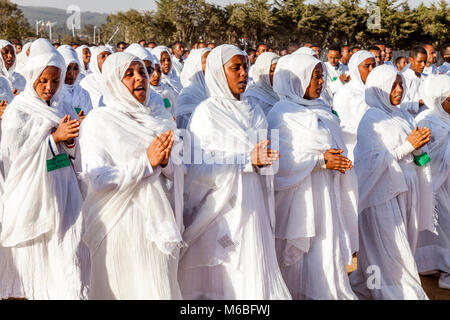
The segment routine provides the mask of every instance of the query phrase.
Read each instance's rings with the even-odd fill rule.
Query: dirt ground
[[[439,274],[429,276],[420,276],[421,281],[422,285],[430,300],[450,300],[450,290],[444,289],[439,288],[438,286]],[[356,270],[357,264],[357,259],[355,256],[353,259],[353,264],[350,266],[346,266],[347,271],[349,274]]]

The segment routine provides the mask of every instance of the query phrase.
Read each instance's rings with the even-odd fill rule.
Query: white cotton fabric
[[[426,76],[423,72],[419,78],[413,70],[406,66],[402,72],[404,79],[405,99],[401,107],[411,113],[414,117],[415,116],[422,111],[426,109],[426,106],[419,107],[419,100],[422,99],[420,95],[419,89],[423,81],[425,80]]]
[[[270,69],[273,64],[277,63],[280,58],[277,54],[270,52],[265,52],[260,55],[253,66],[252,71],[253,82],[247,89],[244,95],[248,100],[251,105],[258,105],[264,112],[267,115],[275,103],[279,101],[279,98],[273,89],[269,77]]]
[[[10,85],[11,90],[17,89],[19,93],[24,90],[26,83],[25,77],[15,71],[17,64],[17,54],[14,63],[9,70],[6,69],[6,65],[2,55],[0,55],[0,76],[5,77],[8,81]],[[0,40],[0,50],[9,45],[13,48],[15,54],[15,48],[9,41],[5,40]]]
[[[249,152],[256,146],[258,129],[262,131],[260,136],[266,136],[267,122],[261,109],[250,106],[245,100],[237,100],[230,91],[223,67],[235,54],[247,56],[244,52],[232,45],[222,45],[213,49],[208,57],[205,77],[209,98],[201,103],[194,111],[188,128],[191,132],[195,151],[200,158],[194,157],[194,163],[190,165],[185,184],[185,210],[184,215],[186,228],[183,238],[189,246],[183,250],[179,271],[180,285],[184,299],[291,299],[290,294],[282,278],[276,259],[274,238],[273,185],[273,175],[264,175],[254,169],[250,161]]]
[[[10,104],[14,98],[14,95],[11,89],[10,84],[7,78],[3,76],[0,76],[0,102],[3,101],[7,101],[7,104]],[[0,136],[1,138],[1,134]]]
[[[91,73],[81,80],[80,85],[83,88],[89,93],[93,108],[102,107],[105,105],[103,95],[106,90],[102,73],[99,68],[97,59],[99,54],[103,52],[108,52],[112,53],[112,51],[105,46],[99,46],[92,50],[91,51],[91,57],[89,65],[89,69]]]
[[[55,144],[51,135],[51,129],[57,127],[61,118],[68,114],[74,118],[75,114],[65,109],[61,103],[61,85],[49,105],[42,100],[33,89],[33,84],[47,66],[54,66],[61,69],[61,83],[65,76],[65,67],[63,58],[48,41],[41,44],[37,55],[30,54],[26,70],[27,85],[24,92],[17,96],[6,111],[2,123],[3,138],[0,145],[4,162],[6,179],[3,197],[3,213],[1,218],[0,253],[4,265],[0,270],[0,293],[2,298],[13,297],[24,297],[28,299],[84,299],[87,295],[89,271],[89,257],[87,249],[81,242],[82,223],[81,212],[82,198],[75,173],[71,166],[48,172],[45,161],[53,157],[50,146],[55,154],[66,153],[73,157],[76,149],[68,149],[64,143]]]
[[[167,99],[170,103],[170,107],[167,107],[167,111],[172,114],[173,117],[175,117],[177,108],[177,101],[180,93],[182,89],[182,85],[179,78],[176,73],[172,65],[167,75],[161,72],[161,78],[160,82],[158,86],[152,86],[152,89],[156,91],[163,99]],[[162,52],[167,52],[171,60],[172,59],[168,48],[164,46],[159,46],[154,48],[151,52],[156,59],[155,63],[159,64],[161,67],[161,63],[160,61]]]
[[[438,68],[438,72],[441,74],[447,74],[445,75],[450,76],[450,64],[449,62],[445,62]]]
[[[90,73],[89,68],[89,62],[87,69],[83,61],[83,53],[84,49],[88,49],[90,50],[88,46],[86,45],[81,45],[75,49],[77,56],[78,60],[80,63],[80,73],[79,81],[80,81]]]
[[[126,52],[130,53],[136,56],[142,60],[144,61],[145,60],[149,61],[153,63],[153,59],[154,59],[152,55],[147,49],[143,47],[140,44],[134,43],[130,45],[129,45],[125,51]]]
[[[426,126],[431,129],[432,137],[429,146],[429,150],[431,161],[431,165],[433,189],[436,201],[436,209],[438,216],[437,235],[427,230],[420,232],[415,256],[419,272],[424,272],[438,270],[442,271],[441,278],[449,284],[448,274],[450,273],[450,116],[442,107],[442,103],[450,94],[450,77],[446,75],[431,75],[425,80],[420,89],[423,99],[429,109],[421,113],[416,119],[420,127]]]
[[[376,60],[372,53],[365,50],[361,50],[353,54],[348,63],[349,72],[351,79],[348,83],[342,86],[337,92],[333,100],[333,109],[337,112],[341,122],[341,126],[343,133],[343,138],[348,151],[349,159],[354,161],[354,150],[356,143],[358,125],[359,125],[361,119],[369,107],[365,101],[365,86],[361,78],[359,71],[359,65],[368,59],[373,59],[376,64]]]
[[[344,74],[348,75],[349,71],[348,67],[340,62],[338,62],[338,64],[337,68],[331,65],[332,64],[328,61],[324,63],[324,64],[327,70],[327,75],[328,77],[327,82],[328,84],[326,88],[330,97],[334,98],[335,93],[345,84],[339,79],[339,77]]]
[[[114,53],[105,62],[103,70],[107,91],[105,95],[106,107],[93,110],[82,123],[80,135],[83,175],[88,184],[87,195],[83,207],[83,215],[85,223],[85,233],[83,239],[90,249],[92,263],[90,299],[181,299],[177,278],[178,254],[182,241],[183,222],[182,218],[183,202],[183,184],[184,172],[179,153],[181,147],[177,132],[169,163],[163,170],[160,166],[152,168],[147,157],[147,150],[156,136],[169,130],[176,130],[175,124],[168,113],[160,106],[152,106],[149,100],[149,90],[146,101],[142,104],[136,100],[121,81],[131,62],[142,60],[129,53]]]
[[[25,66],[28,59],[27,52],[30,47],[31,47],[32,43],[33,42],[27,42],[27,43],[23,45],[22,50],[17,56],[17,62],[15,71],[23,76]]]
[[[342,137],[339,120],[331,111],[330,107],[321,99],[308,100],[303,97],[308,86],[314,69],[321,62],[313,56],[304,54],[297,54],[289,57],[281,67],[277,66],[274,82],[276,91],[280,97],[280,101],[275,104],[268,116],[269,128],[273,132],[278,129],[279,145],[281,156],[278,171],[275,176],[275,199],[277,256],[284,279],[294,299],[356,299],[351,289],[345,266],[352,263],[352,255],[358,248],[357,217],[357,181],[353,170],[342,174],[336,171],[320,168],[319,159],[330,148],[346,150]]]
[[[370,107],[361,120],[357,134],[357,144],[355,150],[355,165],[359,186],[359,234],[360,238],[358,258],[358,268],[350,277],[354,292],[362,299],[428,299],[421,285],[414,257],[419,231],[428,230],[435,232],[435,218],[433,212],[433,201],[430,166],[417,167],[413,161],[413,156],[427,150],[426,146],[415,152],[407,140],[415,125],[415,121],[409,113],[399,106],[392,106],[389,96],[394,82],[400,73],[393,66],[383,65],[374,69],[367,78],[365,92],[366,102]],[[374,265],[379,267],[381,279],[379,288],[368,289],[367,278],[372,274],[368,268]],[[405,145],[409,145],[410,149],[406,148],[407,152],[403,151]],[[402,102],[405,96],[405,90],[403,92]]]
[[[202,58],[205,53],[211,51],[210,47],[209,48],[196,49],[192,50],[189,56],[186,60],[180,77],[183,88],[178,98],[177,102],[176,119],[178,128],[186,129],[191,116],[196,107],[207,98],[205,79],[202,67]]]
[[[309,47],[302,47],[298,49],[292,54],[307,54],[313,56],[315,56],[317,59],[317,54],[315,50]]]
[[[63,102],[66,108],[79,108],[84,111],[84,115],[87,115],[92,109],[92,104],[89,93],[79,85],[78,80],[81,72],[73,85],[63,84],[62,93],[64,95]],[[81,71],[81,64],[78,59],[76,51],[70,46],[64,47],[58,47],[58,52],[63,56],[65,63],[66,71],[70,64],[75,63],[79,66]]]

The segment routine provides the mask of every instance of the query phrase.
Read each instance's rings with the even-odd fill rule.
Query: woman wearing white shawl
[[[274,53],[270,52],[263,52],[258,58],[252,69],[253,82],[247,89],[244,95],[251,105],[258,105],[263,111],[267,115],[275,103],[279,101],[279,96],[273,91],[273,75],[278,61],[280,57]]]
[[[351,80],[337,91],[333,100],[333,108],[337,113],[341,121],[341,126],[343,133],[343,138],[347,148],[349,159],[353,161],[354,157],[353,153],[356,143],[356,138],[358,126],[361,119],[369,107],[365,101],[365,82],[369,73],[376,67],[376,60],[372,53],[365,50],[361,50],[352,55],[348,64]],[[362,77],[360,70],[363,71]]]
[[[352,263],[352,254],[356,252],[358,243],[357,224],[357,180],[350,161],[344,157],[346,150],[343,142],[339,119],[331,111],[330,107],[320,97],[320,92],[315,91],[314,96],[309,93],[317,85],[320,91],[325,88],[326,70],[324,64],[314,57],[306,54],[293,54],[276,71],[274,77],[274,89],[280,97],[280,101],[276,103],[267,117],[270,131],[279,130],[281,159],[279,169],[275,176],[275,200],[277,253],[281,271],[294,299],[357,299],[351,289],[345,266]]]
[[[192,50],[189,56],[184,63],[184,67],[180,77],[183,88],[177,101],[176,116],[177,127],[181,129],[186,129],[191,116],[195,109],[203,100],[207,99],[203,62],[212,50],[209,48],[204,48],[200,49],[196,49]]]
[[[61,85],[65,77],[65,67],[64,60],[48,41],[37,50],[36,55],[30,54],[26,71],[27,85],[24,92],[17,96],[5,113],[2,124],[3,136],[1,146],[6,176],[0,237],[1,253],[0,260],[4,259],[4,267],[0,269],[0,279],[1,297],[24,297],[28,299],[83,299],[87,297],[89,256],[87,248],[81,241],[82,225],[81,211],[82,199],[77,180],[71,161],[76,153],[77,143],[78,121],[75,113],[71,110],[65,110],[61,101]]]
[[[15,48],[9,41],[5,40],[0,40],[0,76],[4,76],[8,80],[10,87],[14,94],[22,92],[25,88],[26,82],[25,78],[20,74],[15,71],[17,63],[17,57],[15,52]]]
[[[132,43],[134,44],[129,45],[125,51],[132,54],[141,59],[144,63],[149,77],[151,77],[156,67],[155,62],[155,57],[151,54],[149,50],[140,45],[136,43]],[[148,90],[150,91],[150,105],[154,106],[158,105],[164,108],[164,103],[162,97],[154,90],[149,86]]]
[[[107,90],[105,96],[106,107],[94,109],[82,123],[80,133],[83,174],[89,185],[83,208],[83,215],[85,223],[85,234],[83,238],[91,252],[91,266],[90,299],[181,299],[177,278],[178,249],[182,244],[183,179],[184,171],[178,151],[179,139],[172,133],[176,128],[175,123],[168,113],[159,106],[153,107],[149,106],[148,76],[144,65],[140,59],[129,53],[122,52],[114,54],[105,61],[103,73]],[[131,78],[132,88],[127,87]],[[164,158],[156,158],[164,152]],[[175,143],[170,153],[175,138]]]
[[[93,108],[102,107],[105,105],[103,101],[103,95],[106,90],[104,85],[104,81],[102,75],[102,71],[101,67],[105,60],[108,55],[112,54],[111,50],[105,46],[101,46],[95,48],[91,53],[91,59],[89,65],[89,70],[92,72],[80,81],[80,86],[85,89],[89,93],[91,100]]]
[[[421,86],[421,95],[428,109],[418,115],[415,120],[422,126],[430,128],[432,132],[432,138],[428,146],[430,151],[433,190],[436,201],[436,208],[438,215],[437,235],[426,230],[421,232],[419,236],[417,248],[415,256],[419,272],[428,272],[438,270],[442,271],[439,281],[439,287],[443,288],[450,289],[450,77],[446,75],[429,75]]]
[[[194,163],[190,165],[185,186],[185,213],[186,229],[182,237],[189,245],[182,253],[179,271],[180,285],[184,299],[291,299],[290,294],[282,278],[276,258],[274,238],[273,185],[273,175],[261,174],[272,167],[257,169],[257,165],[268,165],[280,157],[278,152],[267,148],[268,140],[259,142],[258,136],[267,137],[267,124],[264,114],[260,108],[249,105],[242,97],[248,78],[248,56],[242,51],[233,45],[221,45],[212,50],[207,60],[205,79],[209,98],[204,101],[195,109],[188,127],[192,134],[194,146]],[[255,158],[258,152],[260,161]],[[198,160],[196,154],[202,158]]]
[[[17,63],[15,71],[23,76],[25,73],[25,68],[28,58],[30,52],[29,51],[30,48],[32,44],[32,42],[28,42],[24,45],[23,46],[22,50],[17,56]]]
[[[353,290],[362,299],[428,299],[421,285],[414,257],[419,231],[427,229],[433,231],[435,222],[432,205],[433,200],[430,167],[423,152],[427,150],[425,144],[430,140],[431,132],[426,126],[418,130],[413,117],[399,107],[405,96],[403,77],[392,65],[377,66],[369,75],[365,85],[366,103],[370,106],[360,122],[357,133],[357,144],[354,151],[356,172],[358,176],[359,190],[359,238],[358,269],[351,274],[350,278]]]
[[[157,60],[157,62],[160,66],[162,72],[160,82],[158,86],[151,86],[163,99],[166,107],[171,114],[175,117],[176,113],[176,107],[178,98],[181,91],[182,87],[180,80],[175,71],[172,65],[171,56],[170,52],[168,48],[164,46],[158,46],[152,50],[152,54]]]
[[[79,85],[78,81],[80,73],[81,65],[77,57],[76,51],[69,46],[65,47],[61,45],[57,50],[63,57],[65,62],[66,68],[66,77],[65,81],[63,85],[62,91],[64,95],[63,101],[67,108],[73,108],[76,112],[80,118],[80,112],[83,111],[82,117],[87,115],[92,109],[92,104],[89,93]],[[70,79],[67,78],[70,71]]]
[[[80,75],[78,81],[80,81],[89,74],[90,74],[89,65],[91,57],[91,52],[88,46],[86,45],[82,45],[78,47],[75,49],[77,56],[80,63]]]

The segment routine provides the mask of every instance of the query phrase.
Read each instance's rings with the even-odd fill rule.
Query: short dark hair
[[[387,48],[393,49],[393,46],[389,44],[386,44],[385,46],[385,50]]]
[[[247,54],[249,55],[253,52],[256,53],[256,50],[252,48],[251,48],[247,50]]]
[[[119,41],[121,42],[118,42],[116,46],[117,48],[121,45],[123,45],[127,46],[127,43],[123,41]]]
[[[359,49],[360,51],[361,47],[357,45],[352,47],[351,46],[351,51],[353,51],[355,49]]]
[[[372,45],[368,47],[367,51],[381,51],[381,50],[378,46],[374,45]]]
[[[395,64],[398,64],[399,63],[401,59],[406,59],[406,57],[402,56],[400,56],[395,59]]]
[[[288,54],[290,54],[297,50],[300,46],[298,44],[294,43],[290,43],[287,48]]]
[[[328,49],[328,53],[330,51],[338,51],[339,53],[341,52],[341,48],[339,46],[335,45],[331,45]]]
[[[258,51],[261,46],[266,46],[268,49],[268,45],[264,44],[265,43],[261,43],[257,45],[257,49]]]
[[[427,52],[422,45],[416,45],[411,49],[409,57],[416,58],[419,53],[426,55],[427,55]]]
[[[171,47],[172,47],[173,50],[174,48],[174,47],[178,45],[178,44],[182,46],[183,46],[183,43],[181,41],[177,41],[173,43]]]
[[[444,44],[441,48],[440,50],[441,56],[444,56],[445,52],[448,47],[450,47],[450,43],[446,43],[448,44]]]
[[[145,39],[142,39],[138,41],[138,43],[143,42],[141,41],[147,42]]]

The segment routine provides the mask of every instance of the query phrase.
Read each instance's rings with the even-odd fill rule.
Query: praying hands
[[[171,150],[175,139],[172,130],[168,130],[168,131],[156,137],[151,144],[147,151],[147,157],[151,164],[153,168],[159,165],[165,167],[168,163],[170,155]]]

